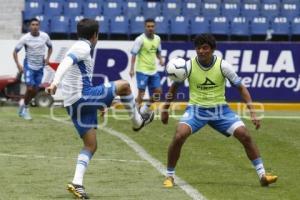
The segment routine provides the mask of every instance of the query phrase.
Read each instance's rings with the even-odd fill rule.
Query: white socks
[[[139,112],[138,112],[136,104],[134,98],[132,94],[125,96],[120,96],[121,100],[121,101],[125,107],[129,112],[129,114],[130,116],[134,127],[139,127],[142,123],[142,118]]]
[[[262,176],[265,175],[265,169],[261,158],[260,157],[254,160],[252,160],[252,164],[253,164],[260,179],[261,179]]]
[[[84,149],[82,150],[81,150],[78,156],[77,161],[75,173],[72,183],[78,185],[83,185],[83,177],[88,166],[90,160],[92,156],[92,153],[89,151]]]

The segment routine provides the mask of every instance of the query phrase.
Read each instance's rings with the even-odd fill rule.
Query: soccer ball
[[[169,61],[166,66],[166,72],[169,78],[174,81],[177,82],[182,82],[188,77],[190,70],[190,68],[189,70],[186,64],[186,61],[182,58],[176,57],[178,58],[174,58]]]

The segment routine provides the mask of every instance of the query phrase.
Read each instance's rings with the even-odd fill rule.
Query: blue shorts
[[[180,123],[182,123],[186,124],[191,128],[191,132],[194,133],[201,129],[203,127],[207,124],[208,124],[213,128],[219,132],[226,136],[230,136],[234,133],[235,129],[241,126],[245,126],[237,114],[232,111],[228,106],[229,105],[221,105],[216,107],[210,108],[206,108],[193,105],[189,105],[186,109],[186,110],[181,119],[180,118]]]
[[[111,104],[115,96],[116,96],[115,91],[115,86],[114,82],[111,82],[107,84],[102,84],[98,86],[89,88],[88,90],[83,91],[83,96],[76,102],[70,106],[67,107],[67,111],[70,116],[75,127],[81,138],[83,137],[86,132],[92,128],[97,129],[98,124],[97,115],[97,109],[103,109],[108,108]]]
[[[29,67],[26,61],[24,63],[24,72],[25,84],[28,86],[32,86],[38,88],[40,85],[43,77],[43,73],[44,67],[38,70],[34,70]]]
[[[137,85],[138,89],[142,90],[146,90],[147,85],[150,92],[151,91],[156,88],[160,88],[160,77],[159,73],[157,73],[153,75],[149,75],[139,72],[136,73]]]

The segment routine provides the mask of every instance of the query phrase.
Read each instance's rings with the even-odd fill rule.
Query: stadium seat
[[[169,33],[169,22],[167,17],[165,16],[157,16],[156,18],[155,16],[156,28],[156,33],[159,34],[163,34],[168,35]]]
[[[197,35],[203,33],[209,33],[210,31],[210,27],[209,20],[206,18],[202,16],[195,16],[195,17],[191,19],[191,34],[193,35]]]
[[[271,27],[273,31],[273,35],[290,35],[290,25],[288,19],[285,17],[275,17],[271,23]]]
[[[175,1],[173,2],[164,2],[162,5],[162,11],[163,15],[164,15],[173,16],[171,17],[179,16],[181,12],[181,3],[179,3]]]
[[[118,16],[122,15],[122,3],[121,3],[118,1],[108,1],[103,4],[103,15],[107,17],[113,18],[114,16]]]
[[[283,0],[281,4],[280,3],[281,7],[280,9],[281,15],[287,17],[289,21],[291,21],[296,17],[300,16],[300,1],[298,0]]]
[[[147,18],[155,18],[156,16],[160,16],[161,14],[161,3],[159,2],[143,2],[142,9],[143,11],[143,15]]]
[[[234,17],[231,22],[231,35],[236,36],[249,36],[249,22],[247,18],[245,17]]]
[[[189,1],[185,2],[182,2],[182,15],[185,16],[199,16],[200,14],[200,4],[195,1]]]
[[[221,9],[220,7],[221,3],[217,3],[220,1],[218,0],[208,0],[204,1],[201,5],[201,11],[202,15],[208,18],[212,18],[217,17],[221,15]]]
[[[262,3],[261,6],[261,15],[265,17],[270,20],[274,18],[275,17],[279,16],[279,10],[280,12],[279,5],[278,3]]]
[[[214,17],[211,22],[211,33],[217,35],[221,35],[228,36],[230,34],[229,29],[229,21],[226,17],[222,16],[218,16],[220,17]]]
[[[83,8],[83,15],[87,17],[91,17],[101,15],[102,11],[102,9],[101,5],[98,1],[94,0],[95,1],[91,1],[84,3]]]
[[[180,35],[185,35],[189,34],[190,30],[188,29],[190,28],[189,23],[189,19],[183,16],[178,16],[174,18],[171,18],[170,23],[170,32],[171,34]]]
[[[231,18],[238,17],[240,15],[240,11],[241,5],[240,0],[224,0],[224,1],[221,6],[221,12],[222,16],[228,17],[226,18],[230,20],[233,19]]]
[[[64,16],[53,16],[52,18],[51,16],[50,23],[50,33],[59,33],[68,34],[69,32],[69,18]]]
[[[78,16],[82,14],[82,0],[69,0],[64,3],[64,15],[67,16]]]
[[[292,35],[296,35],[300,36],[300,17],[296,17],[292,20],[291,27],[291,33]]]
[[[102,34],[110,34],[110,21],[108,17],[104,16],[94,16],[94,18],[97,22],[98,20],[99,26],[99,33]]]
[[[84,16],[80,15],[78,16],[70,17],[70,33],[72,34],[76,34],[77,32],[77,24],[80,20],[84,18]]]
[[[35,16],[40,22],[40,30],[44,31],[45,32],[49,33],[49,18],[43,15],[37,15],[39,16]]]
[[[48,16],[49,17],[56,16],[60,16],[63,12],[63,1],[57,0],[50,0],[45,3],[44,15]]]
[[[250,24],[250,31],[252,35],[266,35],[268,30],[269,30],[269,22],[266,17],[254,17]]]
[[[130,33],[133,34],[140,34],[144,32],[144,25],[145,17],[143,16],[136,16],[131,18],[130,29],[131,30]]]
[[[30,0],[25,2],[25,7],[23,16],[23,20],[28,20],[33,17],[37,15],[39,15],[43,14],[43,11],[44,1],[38,0]]]
[[[129,21],[127,17],[125,16],[115,16],[111,18],[111,22],[110,33],[113,34],[128,34],[129,30]]]
[[[273,4],[277,4],[281,3],[281,0],[262,0],[262,3]]]
[[[137,0],[130,0],[123,3],[123,5],[124,15],[130,18],[130,17],[135,16],[141,15],[142,13],[142,2]]]
[[[248,0],[244,0],[244,3],[241,4],[241,16],[244,16],[249,19],[254,19],[252,18],[256,17],[260,16],[260,5],[259,1]]]

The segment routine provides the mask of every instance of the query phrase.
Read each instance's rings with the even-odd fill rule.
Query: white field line
[[[137,153],[141,158],[146,160],[147,161],[159,172],[163,175],[165,175],[166,169],[166,167],[160,162],[154,158],[148,153],[147,154],[146,150],[130,138],[124,134],[110,128],[103,128],[103,130],[112,135],[116,137],[117,137],[123,141]],[[185,181],[179,177],[175,175],[175,183],[189,196],[193,199],[196,200],[206,200],[206,197],[205,197],[197,190],[190,185]]]
[[[65,160],[68,159],[68,158],[60,156],[52,156],[40,155],[36,155],[14,154],[4,153],[0,153],[0,157],[11,157],[20,158],[37,159],[48,159],[52,160],[63,159]],[[100,161],[118,162],[131,163],[146,163],[145,161],[141,160],[134,160],[116,159],[104,159],[94,158],[91,160]],[[77,159],[72,159],[75,160]]]
[[[130,138],[124,134],[110,128],[105,127],[100,129],[103,130],[108,133],[120,139],[124,142],[136,152],[139,157],[145,160],[151,164],[160,174],[165,175],[166,169],[166,167],[160,162],[154,158],[148,153],[147,154],[146,150]],[[207,198],[201,194],[198,190],[194,188],[189,184],[185,181],[179,177],[175,175],[175,183],[189,196],[194,200],[207,200]],[[72,124],[64,121],[55,120],[55,118],[51,120],[53,120],[61,123],[70,124],[68,125]],[[43,117],[47,118],[47,117],[43,116]],[[48,118],[51,118],[48,116]]]

